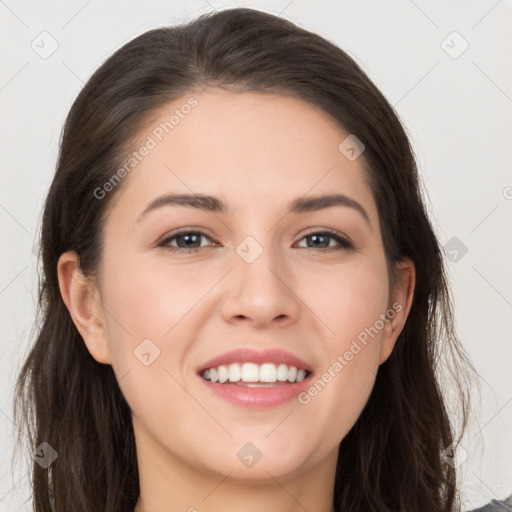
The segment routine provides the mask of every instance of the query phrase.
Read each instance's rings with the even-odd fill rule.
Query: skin
[[[100,363],[112,365],[122,391],[131,408],[137,448],[141,493],[136,512],[202,511],[259,511],[290,512],[302,509],[331,512],[338,445],[353,426],[369,397],[379,367],[388,357],[409,313],[415,282],[414,264],[406,259],[398,267],[398,284],[391,290],[388,279],[377,209],[363,169],[363,155],[351,162],[337,148],[348,133],[307,103],[288,97],[255,93],[231,93],[213,88],[194,95],[199,104],[136,166],[117,192],[105,224],[105,250],[97,279],[85,279],[77,268],[77,254],[71,251],[60,256],[58,271],[62,297],[91,355]],[[306,406],[294,399],[276,407],[249,411],[210,394],[195,372],[199,365],[214,356],[240,346],[283,348],[313,365],[316,379],[349,349],[358,334],[378,320],[396,301],[403,307]],[[149,202],[165,192],[209,194],[222,197],[231,207],[227,213],[212,213],[184,206],[165,206],[154,210],[137,223],[137,218]],[[296,197],[341,193],[358,201],[368,213],[369,223],[354,208],[338,206],[301,214],[287,213],[287,205]],[[184,241],[176,253],[157,245],[179,228],[204,230],[208,235],[187,243],[199,251],[191,254]],[[140,133],[137,149],[156,126],[187,101],[188,96],[162,108]],[[306,236],[329,228],[350,239],[356,248],[325,252],[339,244],[332,237],[309,242]],[[133,350],[148,337],[160,349],[160,356],[147,367],[134,356]],[[253,263],[247,263],[235,250],[248,235],[254,238],[264,251]],[[263,454],[255,465],[247,468],[235,455],[249,441]],[[177,248],[179,239],[168,243]]]

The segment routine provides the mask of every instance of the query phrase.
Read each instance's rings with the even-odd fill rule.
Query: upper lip
[[[233,363],[239,363],[250,362],[258,364],[268,363],[272,363],[276,364],[283,363],[289,366],[294,366],[298,369],[304,369],[311,373],[313,372],[311,365],[310,365],[297,356],[281,349],[271,349],[259,350],[246,347],[244,348],[239,348],[226,352],[211,359],[200,365],[196,371],[200,374],[207,369],[217,367],[221,365],[227,365]]]

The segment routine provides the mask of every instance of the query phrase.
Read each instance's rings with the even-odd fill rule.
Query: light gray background
[[[397,110],[410,135],[428,195],[427,202],[442,244],[464,243],[468,253],[452,253],[448,266],[453,285],[458,332],[481,377],[481,402],[476,395],[471,429],[466,439],[467,457],[461,457],[462,493],[467,508],[512,493],[512,397],[511,374],[512,283],[511,254],[512,185],[511,162],[512,87],[511,0],[433,2],[405,0],[392,1],[248,1],[230,5],[212,1],[120,1],[76,0],[65,2],[0,0],[1,73],[0,78],[1,125],[0,206],[2,261],[0,268],[0,299],[2,319],[2,356],[0,360],[0,512],[31,509],[20,504],[29,497],[27,468],[11,468],[14,426],[11,410],[14,380],[27,350],[36,301],[37,263],[32,249],[37,242],[41,210],[54,171],[61,127],[74,98],[94,70],[115,50],[134,37],[151,28],[179,23],[211,10],[244,5],[280,15],[322,35],[348,52],[363,68]],[[51,37],[59,44],[56,52],[44,59],[37,53],[51,49]],[[460,56],[465,41],[470,45]]]

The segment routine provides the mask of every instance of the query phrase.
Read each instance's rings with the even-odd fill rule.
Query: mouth
[[[199,378],[212,395],[212,397],[219,398],[224,401],[239,408],[254,410],[262,410],[278,406],[297,399],[311,384],[313,375],[311,371],[282,363],[280,364],[268,363],[258,364],[250,362],[244,362],[207,368],[198,373]]]

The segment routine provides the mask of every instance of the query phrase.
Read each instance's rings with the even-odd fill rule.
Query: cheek
[[[369,397],[377,375],[384,323],[380,317],[386,313],[388,297],[388,284],[385,265],[363,263],[321,276],[316,275],[314,292],[310,291],[305,301],[320,319],[323,332],[322,359],[321,370],[314,380],[311,386],[299,400],[306,407],[312,406],[320,416],[319,423],[332,425],[337,435],[343,437],[357,420]]]
[[[320,370],[314,377],[310,386],[298,396],[299,403],[310,410],[309,414],[315,417],[314,423],[325,432],[325,436],[323,442],[327,444],[334,438],[341,442],[356,422],[369,399],[378,371],[381,340],[381,334],[360,327],[365,324],[361,319],[364,315],[355,316],[349,313],[345,318],[341,316],[335,326],[337,334],[324,344],[325,358]]]
[[[333,437],[340,441],[345,437],[360,416],[369,398],[375,382],[377,369],[372,368],[374,358],[371,352],[363,350],[359,353],[355,353],[350,361],[342,355],[339,360],[335,361],[326,368],[323,374],[317,376],[307,390],[298,399],[306,408],[310,407],[311,413],[316,417],[315,422],[324,429],[326,436],[326,441]]]
[[[157,264],[142,264],[141,260],[135,258],[131,261],[125,260],[122,267],[113,268],[109,278],[108,288],[105,297],[105,303],[112,309],[112,314],[124,328],[125,335],[129,334],[135,344],[146,338],[162,341],[170,336],[173,329],[180,321],[200,300],[205,291],[205,282],[200,280],[190,272],[184,272],[179,269],[162,268]]]
[[[197,286],[192,275],[185,276],[183,272],[166,270],[154,265],[141,264],[141,260],[125,258],[122,265],[111,265],[103,296],[107,315],[108,335],[113,367],[121,389],[135,416],[153,421],[161,420],[168,428],[178,428],[179,423],[169,405],[188,404],[191,399],[176,382],[184,379],[180,372],[186,353],[186,343],[176,342],[187,339],[187,330],[191,330],[191,322],[198,324],[194,307],[205,293],[204,286]],[[162,400],[168,402],[169,408],[163,407]]]
[[[350,342],[358,337],[364,338],[364,333],[378,322],[379,331],[383,330],[379,320],[386,311],[388,300],[388,285],[385,262],[376,261],[369,261],[362,258],[352,264],[312,275],[306,275],[301,286],[306,302],[327,329],[324,338],[331,350],[335,349],[343,351],[349,348]],[[311,286],[312,281],[315,285]]]

